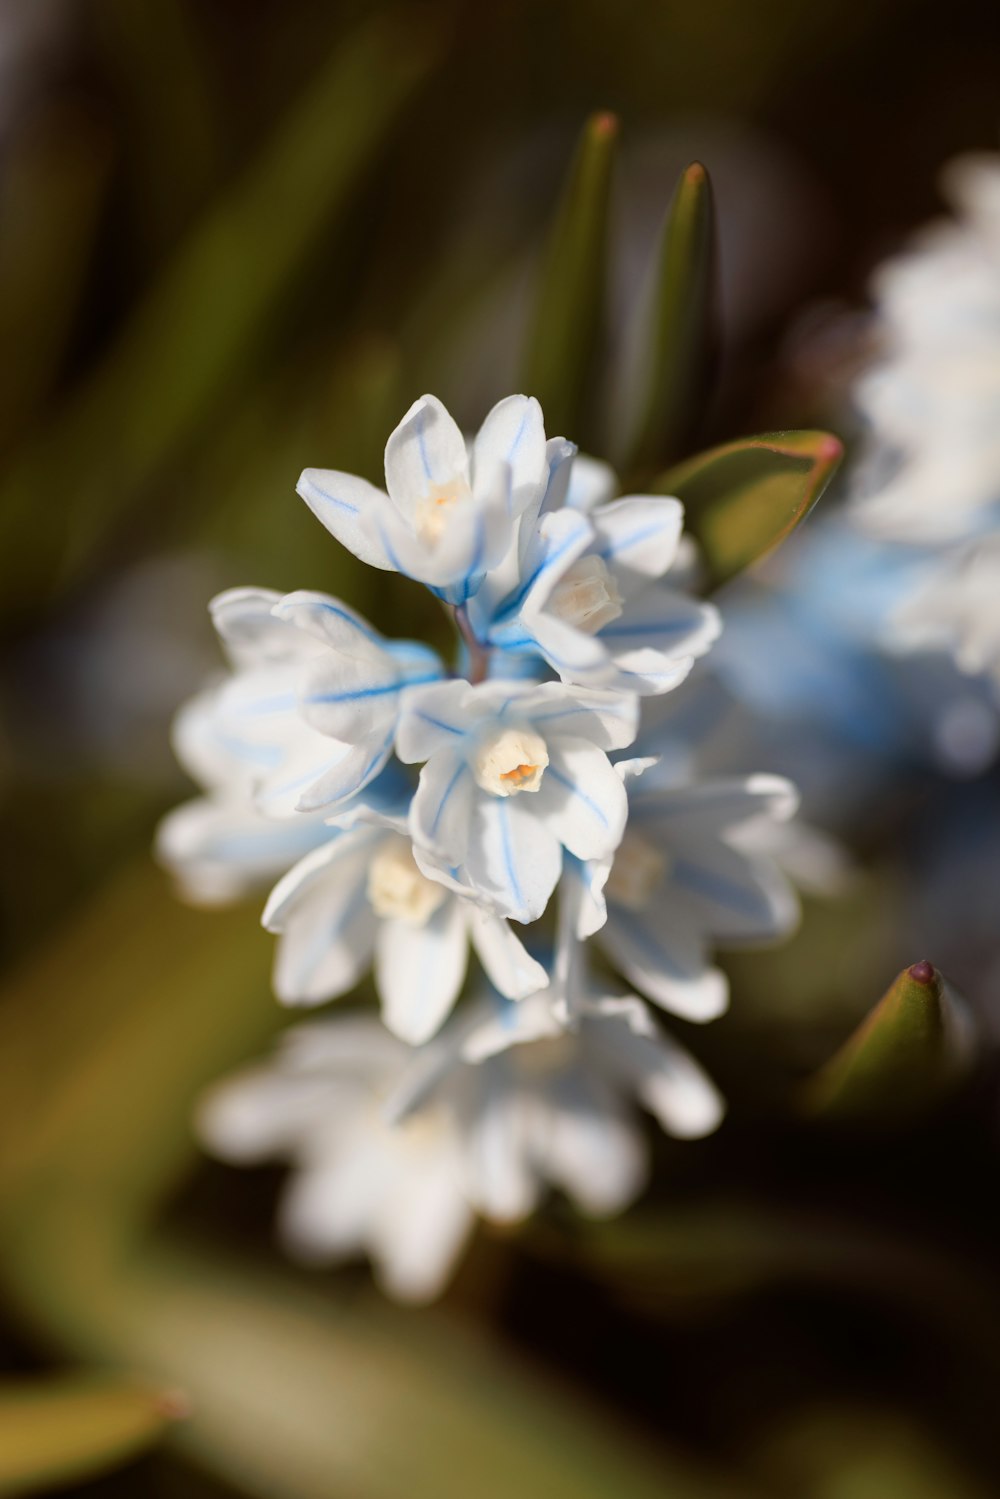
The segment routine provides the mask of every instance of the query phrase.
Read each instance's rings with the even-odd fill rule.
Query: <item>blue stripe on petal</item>
[[[655,522],[626,535],[610,540],[602,547],[593,549],[604,560],[618,555],[623,551],[631,548],[653,537],[660,535],[666,527],[664,522]]]
[[[759,919],[761,912],[760,898],[749,898],[746,888],[737,882],[715,872],[682,859],[675,859],[671,866],[671,877],[675,883],[702,897],[749,918]]]
[[[433,817],[429,831],[432,838],[436,833],[442,816],[446,807],[459,780],[467,768],[465,760],[459,762],[450,780],[445,788]]]
[[[604,827],[608,827],[608,820],[602,808],[575,783],[550,764],[545,773],[583,802]]]
[[[524,907],[524,898],[520,885],[514,859],[509,820],[509,810],[504,800],[499,798],[496,810],[501,834],[501,846],[505,869],[514,904],[520,909]]]

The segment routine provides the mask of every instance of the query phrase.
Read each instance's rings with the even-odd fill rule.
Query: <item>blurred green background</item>
[[[1000,14],[995,5],[923,0],[710,0],[383,6],[292,0],[6,0],[0,8],[0,821],[4,980],[0,1019],[0,1492],[28,1491],[3,1475],[4,1442],[38,1429],[38,1482],[98,1495],[225,1496],[675,1495],[677,1499],[959,1499],[998,1492],[996,1134],[989,1064],[955,1097],[913,1119],[849,1125],[800,1116],[795,1093],[916,953],[900,937],[898,870],[873,833],[860,885],[840,900],[809,904],[802,933],[783,951],[733,960],[734,1013],[704,1033],[684,1034],[733,1101],[724,1131],[697,1146],[657,1142],[658,1189],[618,1225],[585,1227],[558,1206],[518,1236],[482,1233],[442,1307],[416,1314],[381,1304],[362,1269],[306,1279],[283,1268],[268,1242],[277,1175],[232,1173],[198,1159],[187,1120],[199,1087],[263,1047],[284,1019],[268,993],[269,945],[251,909],[200,915],[177,905],[147,853],[156,818],[186,792],[167,742],[172,710],[217,663],[204,602],[228,584],[326,588],[371,609],[373,580],[339,554],[292,491],[306,463],[378,475],[384,437],[415,396],[433,389],[466,424],[521,381],[546,237],[584,118],[603,107],[621,116],[605,341],[576,437],[591,451],[619,455],[629,313],[679,170],[702,159],[716,184],[724,341],[716,386],[697,422],[698,445],[758,429],[838,424],[829,393],[856,347],[814,334],[862,299],[868,270],[938,206],[935,173],[955,151],[996,145]],[[428,604],[379,575],[377,616],[389,632],[432,628]],[[17,1382],[74,1369],[87,1379],[32,1396]]]

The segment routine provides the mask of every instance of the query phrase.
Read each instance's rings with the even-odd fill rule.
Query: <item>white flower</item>
[[[945,649],[963,671],[994,671],[1000,664],[1000,644],[996,600],[996,539],[1000,533],[1000,290],[1000,156],[959,158],[948,167],[944,185],[958,216],[930,227],[907,252],[882,267],[875,281],[880,358],[858,382],[853,395],[869,426],[869,456],[859,470],[852,513],[858,525],[876,536],[906,546],[914,556],[910,597],[894,612],[886,632],[889,645],[906,650]]]
[[[476,685],[455,681],[412,690],[404,696],[396,750],[403,762],[425,761],[410,811],[410,828],[421,870],[470,893],[501,914],[525,923],[540,917],[559,877],[563,845],[580,859],[607,858],[621,838],[627,813],[626,793],[605,752],[631,743],[637,728],[637,700],[629,695],[547,683],[538,686],[498,681]]]
[[[675,688],[719,635],[718,611],[660,582],[679,555],[684,509],[676,498],[637,494],[610,501],[614,477],[603,465],[589,463],[574,495],[570,471],[578,466],[571,444],[549,444],[550,479],[539,520],[521,531],[519,577],[506,595],[498,598],[495,586],[471,610],[475,629],[487,643],[512,652],[538,652],[564,681],[652,695]]]
[[[669,1135],[690,1140],[717,1129],[725,1109],[719,1093],[692,1057],[659,1029],[642,1001],[633,996],[607,997],[578,992],[568,1006],[556,979],[552,987],[516,1004],[482,998],[427,1054],[416,1058],[387,1106],[394,1117],[409,1119],[429,1104],[448,1097],[462,1122],[468,1194],[482,1215],[496,1222],[518,1222],[536,1209],[547,1186],[558,1187],[587,1215],[602,1216],[621,1212],[642,1191],[648,1172],[648,1147],[634,1105],[646,1109]]]
[[[254,747],[234,738],[220,708],[220,693],[209,689],[185,705],[175,720],[173,742],[178,760],[208,794],[179,805],[161,821],[156,838],[156,857],[172,872],[184,897],[198,904],[220,904],[232,901],[269,884],[307,852],[332,836],[320,814],[267,817],[257,808],[253,792],[260,769],[254,757]]]
[[[529,956],[506,922],[427,877],[415,863],[407,828],[406,805],[381,807],[358,805],[340,819],[343,828],[331,840],[305,857],[280,880],[268,900],[262,919],[267,930],[280,934],[274,977],[275,992],[286,1005],[317,1004],[342,995],[354,987],[373,962],[385,1025],[404,1041],[417,1046],[434,1034],[453,1007],[465,978],[470,942],[492,983],[504,994],[519,999],[546,983],[545,970]]]
[[[791,886],[768,853],[742,831],[746,825],[769,819],[784,821],[793,815],[798,801],[794,787],[781,777],[761,775],[675,786],[649,770],[650,761],[624,761],[615,768],[629,783],[629,819],[627,831],[614,857],[584,865],[568,861],[565,893],[577,937],[582,940],[595,933],[607,955],[639,992],[667,1010],[691,1021],[709,1021],[724,1012],[729,1001],[725,974],[710,964],[710,946],[748,946],[787,934],[798,919],[798,903]]]
[[[341,1017],[334,1021],[297,1028],[285,1035],[274,1059],[220,1084],[205,1097],[199,1113],[200,1134],[213,1153],[237,1165],[288,1158],[296,1169],[281,1203],[279,1227],[287,1247],[298,1257],[311,1263],[337,1263],[367,1252],[383,1288],[399,1299],[419,1302],[431,1299],[442,1290],[475,1220],[466,1191],[465,1147],[454,1116],[447,1105],[432,1106],[406,1122],[391,1124],[384,1118],[384,1099],[398,1083],[413,1054],[371,1018]]]
[[[231,651],[237,670],[220,688],[218,711],[228,739],[240,752],[252,773],[256,803],[265,814],[281,817],[341,805],[375,779],[390,759],[402,689],[412,683],[438,679],[443,670],[434,652],[416,642],[387,642],[347,606],[321,593],[300,593],[284,596],[262,589],[239,589],[220,596],[211,606],[216,625]]]
[[[895,619],[895,642],[904,648],[949,650],[960,670],[973,675],[992,671],[1000,681],[1000,531],[974,546],[954,550],[934,573],[898,610]]]
[[[439,400],[427,394],[415,402],[388,440],[385,452],[386,492],[357,477],[334,471],[307,469],[300,478],[298,491],[332,535],[369,565],[404,574],[425,583],[450,603],[461,604],[477,591],[487,571],[496,566],[510,547],[519,515],[539,503],[547,478],[544,427],[539,403],[523,396],[510,396],[491,409],[472,446],[471,461],[464,436]]]

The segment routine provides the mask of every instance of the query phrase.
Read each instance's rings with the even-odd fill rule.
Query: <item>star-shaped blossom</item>
[[[404,696],[396,746],[399,758],[408,763],[425,761],[408,819],[419,866],[431,877],[474,896],[500,914],[525,923],[541,915],[559,877],[564,847],[581,859],[608,858],[623,834],[628,800],[606,752],[630,744],[637,727],[638,701],[630,695],[548,683],[488,682],[473,686],[461,680],[414,690]]]
[[[505,920],[426,876],[414,860],[404,801],[380,805],[358,804],[338,820],[342,827],[330,841],[308,854],[278,882],[268,901],[262,919],[266,928],[280,935],[273,982],[279,999],[290,1005],[315,1005],[349,992],[373,963],[384,1022],[393,1033],[413,1046],[426,1041],[436,1032],[453,1007],[466,977],[470,944],[498,991],[518,1000],[546,983],[545,970],[528,954]]]
[[[581,465],[571,444],[556,440],[549,444],[550,478],[538,518],[529,526],[523,522],[519,536],[519,574],[505,596],[498,596],[496,585],[476,602],[471,615],[478,632],[488,644],[516,653],[537,652],[564,681],[653,695],[676,687],[720,633],[718,611],[661,581],[677,560],[682,539],[683,507],[674,497],[635,494],[611,500],[615,476],[603,465],[588,462],[576,487],[570,474]]]
[[[390,437],[385,450],[385,491],[358,477],[332,470],[308,469],[301,475],[298,491],[330,532],[360,559],[377,568],[399,572],[424,583],[450,603],[461,604],[478,590],[486,573],[497,565],[511,546],[519,516],[539,503],[548,475],[542,414],[536,400],[515,394],[498,403],[487,416],[469,451],[462,432],[439,400],[426,394],[414,403]]]
[[[402,690],[412,684],[440,679],[443,669],[434,651],[416,642],[385,640],[348,606],[324,594],[304,592],[283,596],[270,590],[246,588],[221,595],[211,606],[216,626],[233,655],[236,671],[219,688],[218,714],[227,739],[253,770],[256,805],[268,815],[281,817],[340,806],[375,779],[390,759]]]
[[[573,975],[574,993],[569,997],[556,972],[549,987],[516,1004],[484,996],[431,1047],[415,1057],[386,1105],[391,1117],[406,1120],[446,1097],[462,1122],[469,1196],[481,1213],[495,1222],[518,1222],[535,1210],[548,1187],[562,1189],[583,1213],[602,1217],[622,1211],[642,1191],[648,1172],[648,1148],[637,1117],[636,1105],[649,1112],[670,1136],[697,1139],[717,1129],[725,1109],[717,1089],[691,1055],[662,1031],[642,1001],[633,995],[608,996],[593,992],[581,965]]]
[[[753,946],[786,935],[798,920],[799,908],[794,889],[764,848],[745,835],[746,826],[761,820],[787,820],[798,806],[795,788],[783,778],[769,775],[713,779],[678,786],[657,775],[653,761],[622,761],[616,768],[629,788],[629,828],[612,857],[587,863],[568,862],[565,893],[576,935],[581,941],[593,935],[618,969],[641,994],[683,1019],[702,1022],[717,1018],[729,1005],[726,976],[710,962],[712,947]]]
[[[367,1252],[383,1287],[399,1300],[423,1302],[439,1294],[474,1224],[474,1211],[466,1191],[465,1148],[457,1121],[445,1103],[428,1109],[406,1123],[389,1123],[382,1104],[408,1066],[413,1053],[371,1018],[353,1016],[294,1029],[282,1038],[276,1057],[218,1084],[204,1099],[199,1112],[200,1134],[210,1150],[229,1162],[246,1165],[273,1159],[288,1159],[295,1169],[280,1206],[279,1228],[285,1244],[297,1258],[314,1263],[338,1263]]]

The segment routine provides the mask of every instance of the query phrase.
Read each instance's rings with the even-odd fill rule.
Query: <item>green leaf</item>
[[[640,309],[640,326],[644,331],[633,388],[639,414],[631,444],[630,466],[647,470],[678,455],[697,424],[708,390],[715,347],[716,250],[714,201],[708,172],[699,162],[686,167],[671,198],[659,248],[657,270],[646,305]]]
[[[666,471],[654,482],[653,491],[678,496],[685,506],[687,524],[699,541],[712,584],[720,584],[774,549],[804,519],[833,478],[843,455],[843,446],[836,437],[818,430],[767,434],[728,442],[696,456]]]
[[[837,1053],[808,1084],[802,1101],[807,1112],[825,1117],[907,1119],[937,1101],[965,1069],[969,1059],[971,1039],[966,1015],[946,988],[939,972],[924,960],[903,971],[879,1003]]]
[[[131,1459],[156,1443],[167,1426],[186,1413],[186,1403],[178,1396],[116,1378],[79,1375],[0,1383],[0,1493],[7,1495],[31,1493],[91,1478]]]
[[[614,114],[598,113],[587,120],[551,231],[543,265],[525,359],[523,388],[541,401],[548,430],[576,438],[581,434],[603,323],[608,244],[608,214],[618,122]]]
[[[327,60],[256,162],[194,228],[96,373],[45,433],[21,455],[0,486],[0,555],[17,559],[4,578],[4,605],[12,608],[73,577],[105,539],[110,528],[138,499],[158,467],[208,424],[265,346],[283,301],[308,258],[326,237],[439,51],[433,26],[390,15],[369,19]],[[40,507],[58,507],[58,518],[40,519]]]

